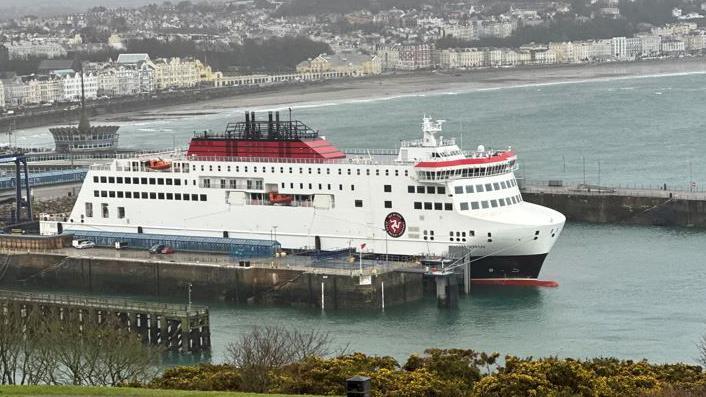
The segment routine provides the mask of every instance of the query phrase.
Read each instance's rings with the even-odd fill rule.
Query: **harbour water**
[[[324,312],[290,308],[238,307],[212,304],[214,361],[222,361],[225,344],[257,325],[272,324],[329,331],[338,346],[349,345],[351,350],[391,355],[399,359],[428,347],[460,347],[518,355],[591,357],[604,356],[661,361],[696,361],[698,340],[706,331],[706,231],[682,229],[568,224],[544,265],[541,278],[559,281],[560,287],[553,289],[509,288],[474,288],[471,297],[462,299],[457,310],[439,310],[433,300],[375,312]],[[700,190],[706,182],[703,106],[706,101],[706,73],[676,76],[641,78],[554,85],[526,86],[484,91],[313,105],[295,108],[295,117],[318,129],[341,148],[395,147],[400,139],[418,137],[420,117],[425,113],[448,120],[445,136],[457,136],[466,149],[481,144],[494,147],[514,146],[522,160],[520,174],[530,179],[584,180],[596,184],[647,184],[684,188],[693,180]],[[156,148],[185,144],[194,129],[220,131],[228,121],[241,116],[242,108],[203,116],[125,123],[121,129],[121,147]],[[17,132],[17,145],[52,145],[46,129],[33,129]]]
[[[706,331],[706,301],[704,253],[706,233],[688,230],[641,227],[569,224],[545,263],[541,278],[559,281],[559,288],[474,287],[471,296],[461,298],[457,310],[438,310],[434,299],[376,312],[326,312],[288,308],[237,307],[222,305],[211,306],[212,336],[215,361],[221,360],[225,345],[257,325],[279,325],[329,331],[338,347],[349,345],[351,350],[387,355],[403,360],[410,354],[431,347],[457,347],[519,355],[583,357],[608,356],[635,359],[646,358],[660,362],[685,361],[694,363],[698,355],[696,344]]]

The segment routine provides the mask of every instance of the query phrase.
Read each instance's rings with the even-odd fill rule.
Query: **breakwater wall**
[[[422,275],[408,274],[393,271],[372,275],[370,285],[360,285],[358,277],[344,272],[325,272],[322,268],[312,271],[297,269],[279,268],[257,265],[242,267],[235,263],[182,263],[163,260],[152,260],[75,256],[48,251],[44,252],[17,252],[0,254],[0,288],[30,288],[70,290],[76,292],[162,297],[170,299],[186,299],[188,285],[191,284],[193,298],[206,301],[215,300],[244,304],[256,303],[316,307],[327,309],[380,308],[419,300],[423,295]]]
[[[552,208],[564,214],[568,221],[638,225],[675,226],[706,228],[706,193],[660,190],[597,188],[572,188],[541,186],[524,186],[522,193],[525,201]]]

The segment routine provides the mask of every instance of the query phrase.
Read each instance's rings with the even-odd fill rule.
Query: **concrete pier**
[[[208,308],[194,305],[180,305],[74,296],[31,293],[7,290],[0,290],[0,314],[16,308],[23,313],[33,310],[39,310],[47,316],[53,316],[60,321],[74,324],[79,327],[89,321],[94,321],[99,324],[106,322],[111,317],[117,320],[121,327],[140,336],[144,343],[162,346],[171,351],[197,353],[210,350],[210,328]]]
[[[568,221],[638,225],[675,226],[706,228],[706,192],[676,191],[660,189],[614,188],[582,185],[564,186],[548,186],[548,184],[523,184],[521,191],[525,201],[552,208],[564,214]]]
[[[78,250],[70,248],[45,251],[4,251],[0,256],[0,288],[14,288],[31,287],[45,290],[57,288],[88,293],[126,294],[140,296],[184,298],[187,284],[192,284],[193,299],[225,301],[240,304],[273,304],[324,308],[328,310],[359,308],[380,310],[382,306],[389,307],[419,300],[423,295],[423,273],[403,273],[394,268],[372,267],[364,269],[365,274],[370,275],[371,284],[360,284],[356,263],[355,269],[319,268],[302,265],[293,258],[251,260],[247,268],[226,255],[217,255],[182,253],[171,255],[150,256],[146,251],[103,249]],[[166,325],[161,328],[163,338]]]

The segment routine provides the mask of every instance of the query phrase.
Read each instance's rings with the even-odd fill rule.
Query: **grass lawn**
[[[292,397],[288,395],[272,394],[241,393],[239,392],[213,392],[191,391],[126,388],[96,387],[66,386],[0,386],[0,396],[109,396],[142,397],[194,397],[198,396],[213,397]]]

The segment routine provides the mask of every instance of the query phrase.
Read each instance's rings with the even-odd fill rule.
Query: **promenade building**
[[[388,71],[396,69],[399,62],[400,49],[400,45],[385,45],[378,47],[376,54],[380,60],[383,71]]]
[[[1,80],[0,81],[0,109],[4,109],[5,107],[5,101],[4,86]]]
[[[457,67],[465,68],[469,68],[480,67],[485,66],[486,57],[484,51],[474,48],[469,48],[467,49],[463,49],[459,51],[453,50],[457,57]]]
[[[621,60],[628,59],[626,37],[613,37],[611,40],[611,56],[616,59]]]
[[[3,80],[4,102],[7,106],[33,105],[43,103],[53,103],[62,99],[62,91],[60,79],[52,75],[30,75]]]
[[[211,85],[215,85],[215,81],[219,78],[221,72],[214,72],[210,66],[203,64],[199,59],[174,57],[167,59],[158,59],[153,62],[154,68],[154,79],[157,90],[161,90],[179,88],[192,88],[198,86],[203,83],[207,83]]]
[[[613,53],[613,45],[611,39],[604,39],[602,40],[597,40],[592,42],[592,55],[591,57],[592,61],[604,62],[614,58]]]
[[[125,53],[119,55],[116,61],[117,66],[130,67],[137,69],[138,76],[139,92],[142,93],[150,93],[156,90],[156,67],[150,59],[149,54],[139,53]]]
[[[685,42],[681,40],[674,38],[664,38],[661,43],[661,53],[665,55],[676,55],[684,53],[686,51]]]
[[[661,36],[645,33],[647,34],[639,34],[635,36],[640,39],[641,47],[641,57],[654,57],[660,55],[661,47],[661,43],[662,39]]]
[[[100,62],[98,63],[88,63],[84,64],[84,71],[88,73],[92,73],[96,76],[97,84],[97,96],[122,96],[140,94],[140,72],[136,65],[124,64],[119,64],[112,62]]]
[[[411,71],[413,70],[428,69],[432,67],[432,56],[433,46],[429,44],[416,44],[412,45],[403,45],[399,47],[399,58],[395,69]]]
[[[189,59],[183,60],[180,58],[171,58],[169,59],[158,59],[154,61],[155,71],[155,80],[157,89],[162,90],[180,88],[189,88],[196,87],[199,83],[199,72],[196,66],[196,61]]]
[[[626,48],[625,48],[627,59],[633,60],[640,56],[642,52],[642,41],[640,37],[632,37],[630,38],[626,38],[625,43]]]
[[[552,42],[548,44],[548,48],[554,52],[556,59],[556,63],[571,63],[575,62],[574,47],[574,43],[568,41],[566,42]]]
[[[311,80],[320,79],[315,76],[319,75],[323,78],[350,77],[357,77],[369,75],[376,75],[382,73],[382,65],[379,58],[374,55],[367,55],[350,51],[330,55],[322,54],[314,58],[299,63],[296,67],[297,73],[301,75],[310,74],[313,76]]]
[[[497,67],[501,65],[502,59],[502,52],[500,49],[490,48],[484,51],[485,59],[485,65],[491,67]]]
[[[521,65],[522,59],[521,54],[517,51],[513,49],[502,49],[502,60],[501,62],[502,66],[512,66]]]
[[[60,77],[62,94],[61,99],[65,101],[77,101],[81,100],[82,94],[81,72],[76,72],[74,73],[68,73]],[[98,86],[98,79],[94,73],[83,73],[83,88],[86,99],[93,99],[97,98]]]
[[[706,46],[706,37],[703,32],[694,33],[689,35],[683,36],[685,43],[686,51],[693,53],[698,52],[702,52]]]

